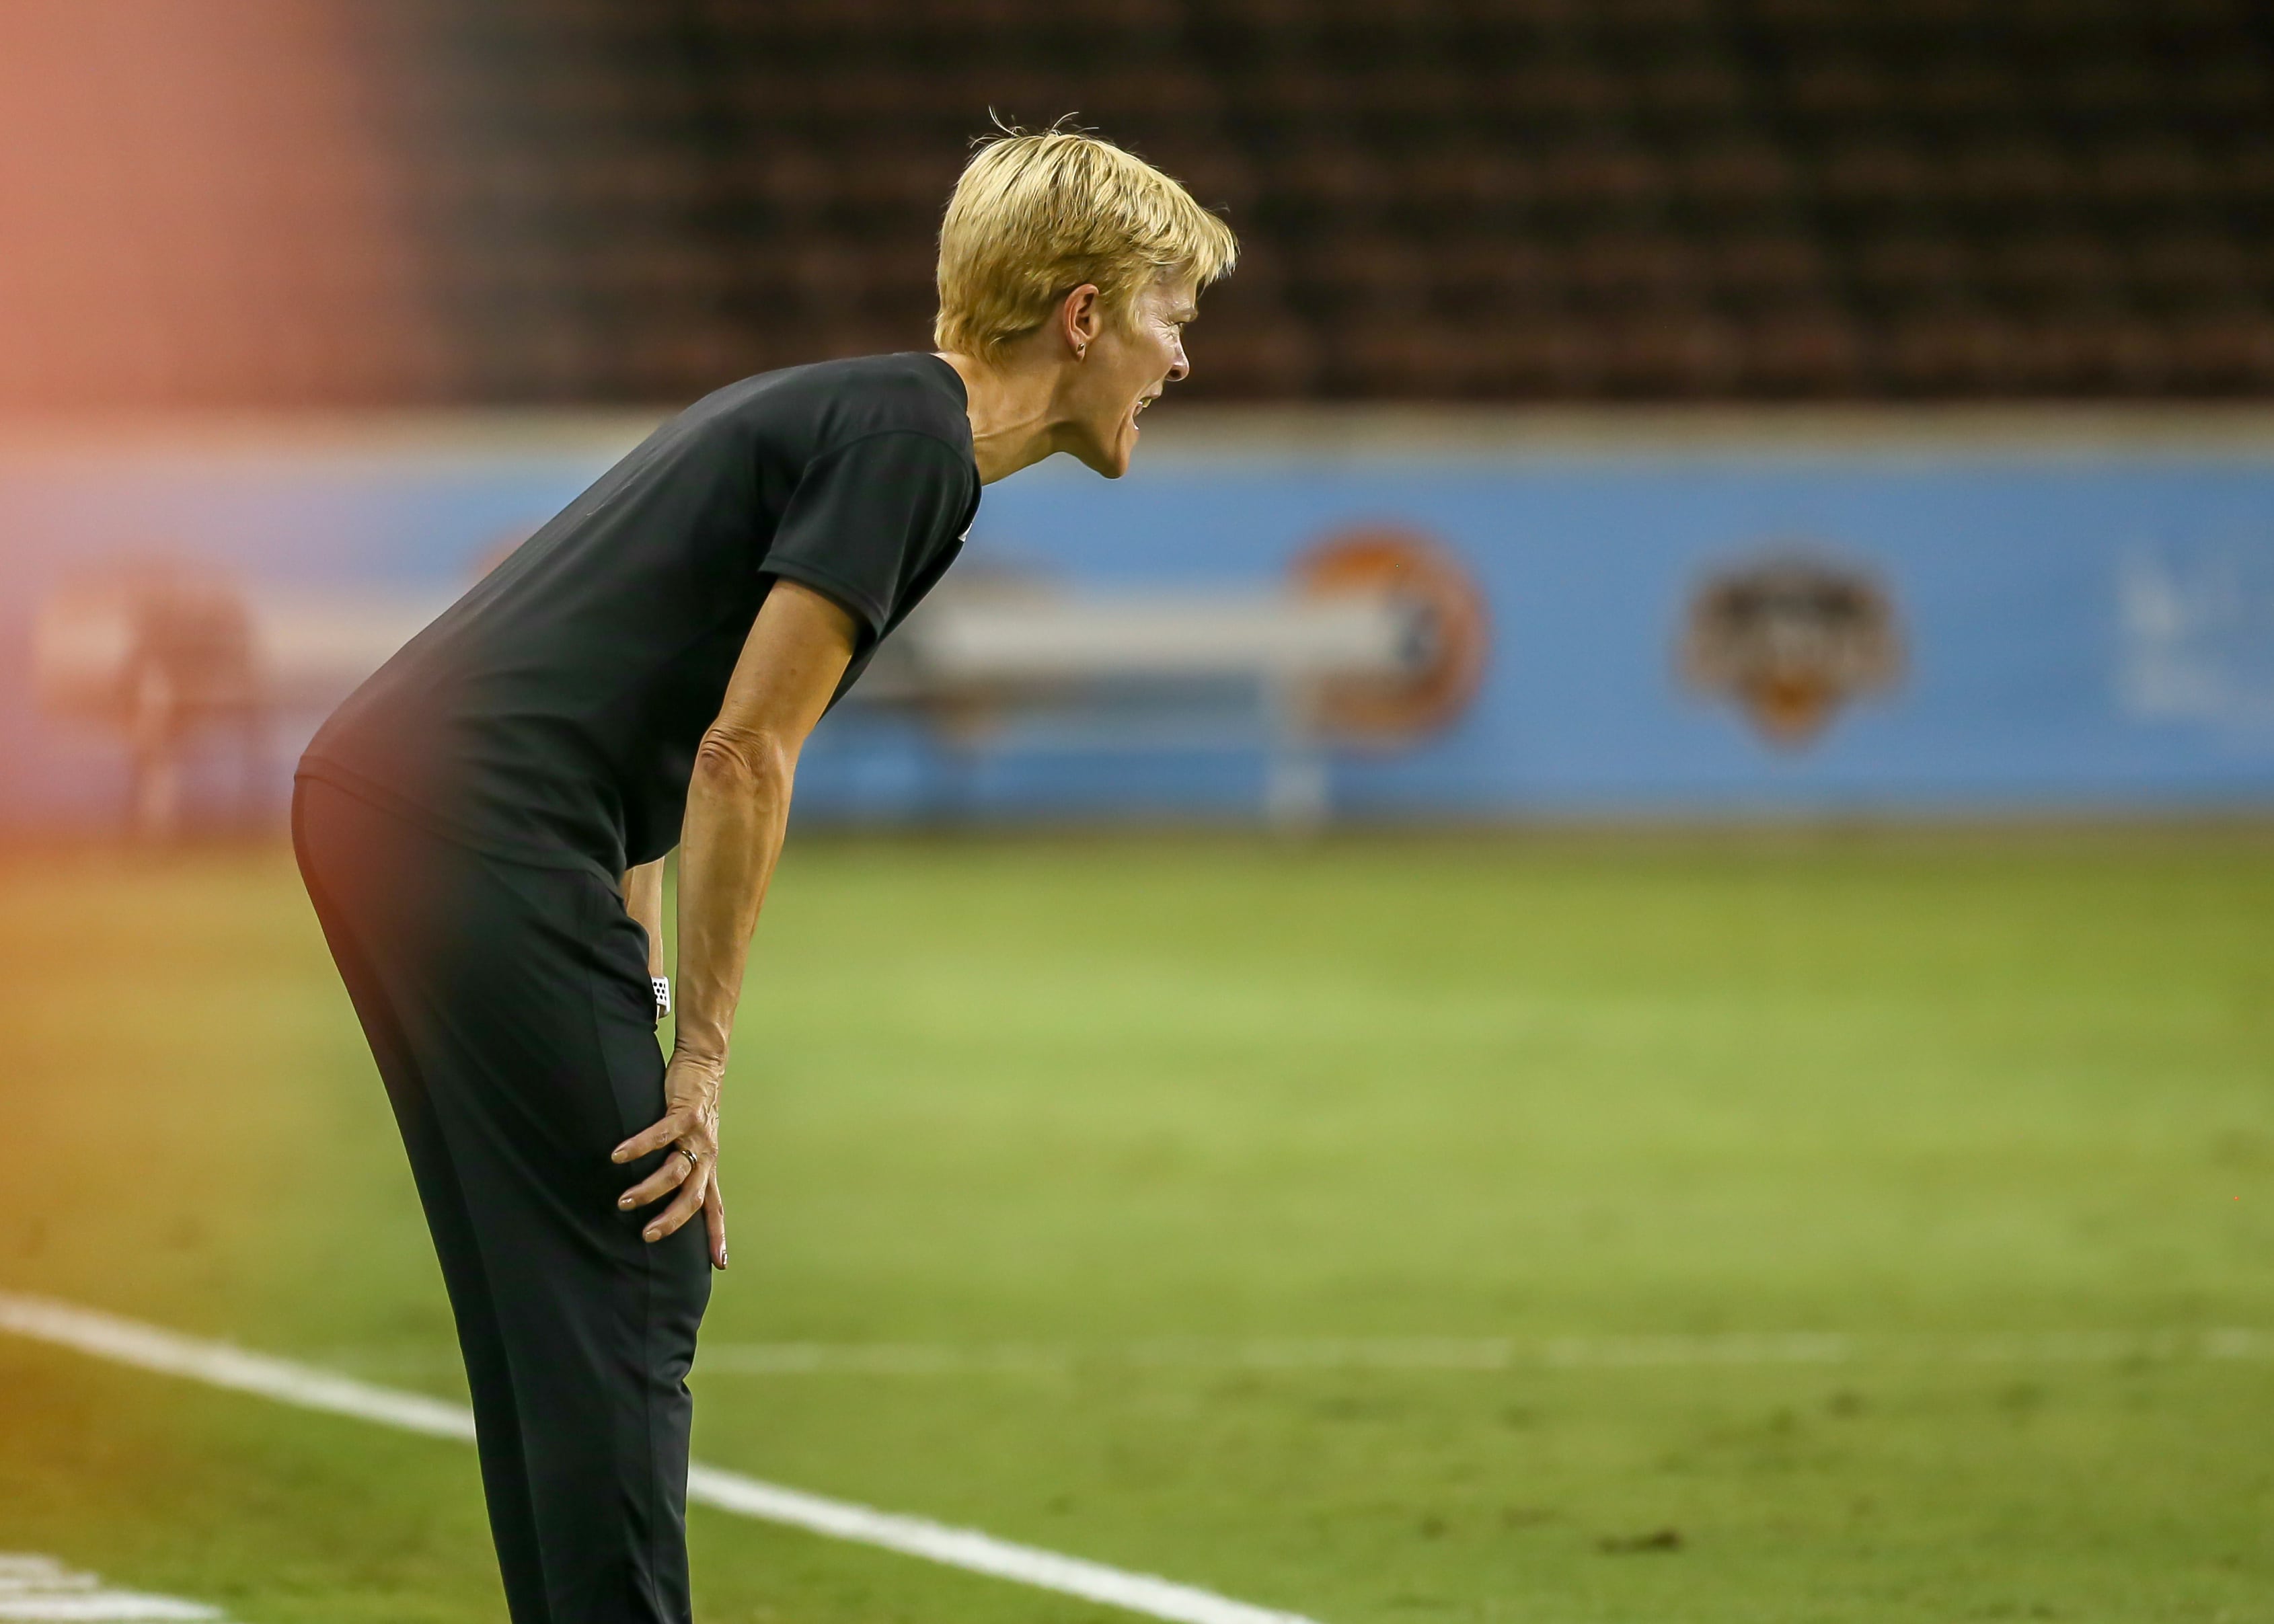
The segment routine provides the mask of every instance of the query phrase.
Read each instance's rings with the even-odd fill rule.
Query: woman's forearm
[[[796,757],[795,746],[770,733],[714,729],[703,741],[691,779],[682,829],[680,868],[675,1051],[681,1056],[724,1067],[752,935],[785,836]]]

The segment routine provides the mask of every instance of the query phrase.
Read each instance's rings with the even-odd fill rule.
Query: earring
[[[1087,343],[1078,343],[1076,347],[1077,358],[1086,358]]]

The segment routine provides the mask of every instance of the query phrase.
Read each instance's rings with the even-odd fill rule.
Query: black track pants
[[[612,1147],[663,1115],[663,1064],[655,1039],[644,934],[596,875],[500,861],[443,840],[319,781],[300,780],[292,825],[301,871],[392,1101],[441,1266],[471,1384],[489,1513],[513,1624],[682,1624],[689,1616],[683,1515],[691,1403],[685,1384],[710,1284],[701,1218],[653,1245],[640,1237],[644,1214],[619,1213],[615,1198],[660,1162],[661,1153],[625,1167],[609,1162]]]

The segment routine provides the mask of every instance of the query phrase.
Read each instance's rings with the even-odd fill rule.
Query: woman
[[[1143,408],[1188,370],[1180,336],[1200,289],[1231,267],[1233,237],[1170,178],[1102,140],[1058,131],[1013,134],[982,147],[957,184],[940,231],[938,350],[789,368],[727,387],[658,431],[388,663],[327,722],[299,765],[293,826],[303,876],[389,1093],[442,1267],[471,1386],[486,1492],[511,1615],[520,1624],[687,1620],[683,1519],[691,1363],[711,1269],[728,1263],[718,1167],[720,1092],[748,946],[782,841],[797,756],[809,731],[956,555],[984,485],[1060,451],[1112,477],[1126,470]],[[667,1066],[652,1034],[670,993],[660,974],[661,859],[680,847],[678,1024]]]

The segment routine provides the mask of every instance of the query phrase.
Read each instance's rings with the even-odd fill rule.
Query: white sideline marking
[[[471,1411],[448,1402],[382,1387],[281,1358],[248,1352],[224,1342],[196,1338],[110,1314],[46,1299],[0,1292],[0,1329],[118,1363],[266,1397],[297,1406],[341,1414],[408,1431],[468,1441],[475,1437]]]
[[[143,1620],[211,1620],[223,1616],[217,1608],[172,1598],[102,1587],[96,1575],[70,1569],[43,1555],[0,1553],[0,1620],[72,1621],[76,1624],[125,1624]]]
[[[996,1538],[986,1534],[818,1496],[697,1463],[689,1470],[689,1499],[728,1512],[800,1528],[824,1536],[877,1546],[1180,1624],[1314,1624],[1301,1615],[1251,1605],[1202,1590]],[[469,1441],[475,1436],[472,1416],[461,1406],[354,1380],[317,1368],[53,1300],[0,1292],[0,1329],[125,1365],[416,1432]],[[0,1617],[82,1618],[85,1614],[0,1613]],[[209,1611],[136,1617],[210,1618]]]

